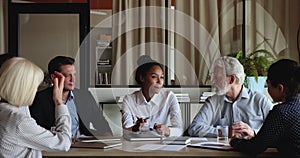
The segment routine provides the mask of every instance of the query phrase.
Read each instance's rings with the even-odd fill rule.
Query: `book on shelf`
[[[176,99],[177,97],[178,102],[190,102],[190,98],[188,93],[175,93]]]
[[[204,101],[209,97],[206,96],[200,96],[200,101]]]
[[[109,59],[105,60],[100,60],[96,63],[99,65],[110,65],[110,63],[111,63]]]
[[[101,84],[99,85],[103,84],[106,85],[111,84],[111,76],[109,72],[98,72],[98,75],[97,84]]]
[[[190,98],[188,97],[177,97],[178,102],[190,102]]]
[[[108,73],[106,71],[104,74],[104,84],[109,84]]]
[[[202,96],[207,96],[205,97],[211,96],[217,93],[215,92],[204,92],[203,91]]]
[[[187,93],[175,93],[173,94],[177,97],[189,97],[189,94]]]
[[[101,71],[100,73],[99,71],[98,76],[97,84],[102,84],[103,83],[103,79]]]
[[[205,102],[205,100],[209,97],[215,95],[213,94],[217,94],[214,92],[203,92],[199,98],[200,103],[201,102]]]

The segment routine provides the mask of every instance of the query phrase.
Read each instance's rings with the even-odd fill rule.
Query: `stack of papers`
[[[199,99],[200,102],[205,102],[206,99],[211,96],[217,93],[213,92],[203,92]]]
[[[178,102],[190,102],[190,98],[188,93],[175,93],[176,99],[177,97]]]

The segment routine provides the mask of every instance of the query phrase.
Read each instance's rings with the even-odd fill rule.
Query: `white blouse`
[[[159,93],[154,95],[148,103],[142,93],[142,89],[131,94],[126,95],[123,100],[123,103],[121,108],[122,116],[122,124],[123,128],[129,128],[133,126],[137,120],[136,116],[138,115],[143,118],[149,117],[145,125],[143,126],[142,131],[148,131],[153,128],[155,123],[162,124],[169,126],[170,130],[170,136],[178,136],[182,135],[183,131],[183,124],[182,120],[180,107],[177,99],[173,92],[164,90],[166,89],[162,89]]]

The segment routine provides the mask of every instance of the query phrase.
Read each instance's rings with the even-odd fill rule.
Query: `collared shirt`
[[[79,118],[77,112],[77,111],[74,101],[74,95],[72,91],[70,91],[70,96],[66,102],[65,101],[65,105],[67,105],[71,118],[72,126],[71,125],[72,133],[72,138],[76,133],[78,138],[80,136],[79,125]]]
[[[30,113],[28,106],[23,106],[19,107],[20,112],[26,115],[27,116],[31,116]]]
[[[197,136],[216,137],[216,125],[223,125],[232,126],[233,122],[242,121],[246,123],[257,133],[262,125],[270,110],[272,109],[273,105],[269,99],[264,95],[259,93],[243,87],[240,94],[235,102],[230,101],[225,95],[215,95],[211,97],[207,98],[204,104],[192,122],[187,132],[192,136]]]
[[[71,127],[70,128],[71,121],[67,107],[64,105],[56,106],[55,112],[56,122],[56,129],[52,132],[43,128],[37,124],[35,120],[31,117],[27,116],[23,113],[22,113],[18,107],[4,103],[0,103],[0,157],[32,157],[36,158],[42,156],[41,150],[50,151],[65,151],[69,150],[71,143],[71,137],[70,133]]]
[[[148,131],[153,128],[155,123],[167,125],[170,123],[170,136],[178,136],[182,135],[183,130],[181,112],[179,104],[177,99],[173,92],[164,90],[166,89],[162,89],[159,93],[154,95],[148,103],[142,93],[142,90],[137,91],[132,94],[126,95],[123,100],[122,108],[122,124],[123,128],[128,128],[133,127],[137,120],[136,116],[138,115],[143,118],[149,117],[146,124],[143,126],[142,131]]]
[[[282,157],[300,157],[300,119],[299,121],[300,115],[300,93],[298,96],[294,98],[287,102],[276,105],[274,107],[270,112],[267,117],[264,124],[261,128],[257,135],[250,140],[237,139],[233,139],[230,143],[233,147],[239,151],[244,152],[248,154],[255,155],[261,153],[265,150],[270,147],[276,147]]]

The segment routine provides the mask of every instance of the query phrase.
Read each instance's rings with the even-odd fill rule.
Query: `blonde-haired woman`
[[[0,70],[0,127],[0,157],[42,157],[41,150],[50,151],[65,151],[69,150],[71,143],[71,121],[67,107],[63,104],[62,99],[63,84],[65,77],[60,73],[56,73],[57,77],[53,80],[54,86],[53,94],[53,99],[56,105],[56,128],[51,131],[45,129],[39,126],[34,119],[20,112],[18,108],[22,106],[27,106],[31,105],[39,85],[42,81],[44,76],[43,71],[37,66],[28,60],[20,57],[15,57],[6,61],[2,66]]]

